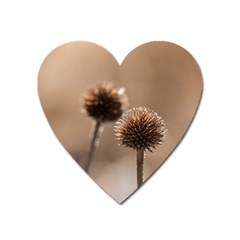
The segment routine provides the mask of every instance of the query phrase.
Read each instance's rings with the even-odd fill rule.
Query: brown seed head
[[[124,88],[116,88],[111,85],[113,84],[107,83],[102,83],[88,90],[84,95],[84,107],[89,116],[93,118],[97,121],[107,122],[108,121],[116,121],[122,115],[124,106],[126,104],[127,100],[127,99]]]
[[[152,152],[152,148],[156,148],[157,145],[162,144],[165,138],[167,133],[167,129],[165,128],[165,124],[163,119],[157,115],[154,111],[144,107],[137,107],[139,108],[134,108],[125,112],[121,118],[116,122],[115,129],[115,135],[117,139],[121,142],[121,145],[132,148],[135,150],[145,150],[147,149]]]

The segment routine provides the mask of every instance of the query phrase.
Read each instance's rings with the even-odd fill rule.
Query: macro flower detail
[[[118,141],[119,140],[121,145],[132,148],[135,150],[148,150],[152,152],[152,149],[156,148],[156,146],[162,144],[166,137],[167,129],[165,128],[165,124],[163,118],[159,117],[156,112],[145,107],[137,107],[139,108],[134,108],[125,112],[121,118],[116,122],[115,129],[115,135]]]
[[[117,88],[113,87],[113,85],[109,83],[104,83],[97,85],[87,91],[86,92],[83,97],[84,99],[84,107],[88,115],[93,118],[97,121],[106,122],[111,121],[115,121],[120,118],[123,112],[123,109],[126,104],[127,100],[127,99],[124,88]]]
[[[137,162],[137,189],[143,184],[144,166],[145,151],[148,150],[151,152],[157,145],[161,145],[164,141],[166,137],[167,131],[163,118],[159,117],[156,112],[145,107],[137,107],[139,108],[134,108],[125,112],[122,116],[116,123],[115,128],[114,127],[116,139],[120,141],[120,145],[124,145],[125,147],[129,147],[135,150],[137,154],[136,158]]]
[[[127,96],[123,87],[119,88],[114,87],[111,83],[104,82],[93,87],[87,90],[83,96],[84,104],[84,109],[88,116],[94,119],[94,125],[93,125],[89,135],[90,141],[87,160],[84,168],[88,173],[93,157],[94,153],[100,138],[99,139],[100,130],[101,126],[106,122],[115,121],[121,117],[124,108],[127,102]]]

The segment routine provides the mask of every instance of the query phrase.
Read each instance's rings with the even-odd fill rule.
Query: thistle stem
[[[137,188],[138,188],[142,185],[143,181],[143,174],[144,158],[144,150],[137,150]]]
[[[87,161],[85,167],[85,171],[88,172],[89,170],[90,165],[92,161],[94,153],[96,147],[97,139],[98,141],[99,130],[101,125],[101,121],[96,121],[90,134],[90,145],[88,155]]]

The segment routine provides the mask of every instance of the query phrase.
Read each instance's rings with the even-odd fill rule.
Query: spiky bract
[[[145,107],[137,107],[139,108],[134,108],[125,112],[120,119],[116,122],[115,129],[115,135],[118,141],[119,140],[121,145],[132,148],[135,150],[145,150],[147,149],[152,152],[152,149],[156,148],[157,145],[162,144],[165,139],[167,131],[163,118],[159,117],[156,112]]]
[[[119,88],[113,87],[113,85],[109,83],[102,83],[90,89],[85,93],[84,98],[84,107],[89,116],[93,118],[97,121],[105,122],[110,121],[116,121],[122,115],[123,111],[123,109],[127,101],[127,99],[124,88]]]

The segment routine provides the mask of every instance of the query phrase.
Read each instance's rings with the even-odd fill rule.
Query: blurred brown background
[[[182,137],[191,121],[198,105],[202,89],[202,78],[200,70],[196,62],[186,50],[174,44],[166,42],[152,42],[144,44],[136,48],[126,57],[121,66],[107,50],[95,44],[87,42],[74,42],[60,46],[48,55],[44,61],[39,72],[39,94],[42,106],[48,120],[55,134],[65,148],[81,166],[85,161],[89,142],[89,132],[93,121],[81,111],[83,105],[82,100],[82,94],[91,86],[104,81],[113,82],[117,86],[124,86],[129,99],[128,108],[143,106],[151,108],[164,118],[167,125],[168,133],[165,143],[157,148],[153,153],[147,152],[144,167],[144,181],[160,166]],[[118,202],[125,200],[136,188],[136,155],[134,151],[118,145],[113,133],[113,123],[106,123],[101,134],[100,144],[95,153],[95,157],[90,167],[89,175],[111,196]]]

